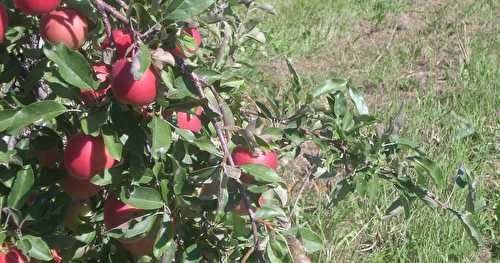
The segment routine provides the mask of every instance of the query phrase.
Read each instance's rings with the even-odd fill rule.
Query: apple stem
[[[203,79],[190,70],[181,57],[175,56],[176,60],[176,63],[179,67],[184,75],[187,76],[197,90],[199,94],[200,98],[205,99],[206,97],[202,87],[207,86],[211,88],[217,99],[218,95],[217,91]],[[238,190],[245,205],[245,208],[249,216],[252,227],[253,238],[254,242],[254,247],[253,251],[258,251],[259,243],[260,245],[258,234],[257,223],[254,212],[252,211],[249,199],[245,187],[238,180]],[[215,128],[217,134],[224,154],[224,160],[227,160],[232,167],[236,167],[235,163],[230,153],[226,137],[223,130],[223,125],[218,121],[212,118],[211,122]],[[229,177],[229,173],[226,169],[224,165],[222,165],[224,172],[225,176]],[[209,109],[204,109],[207,111]]]

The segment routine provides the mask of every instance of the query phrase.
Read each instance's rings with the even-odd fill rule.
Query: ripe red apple
[[[179,127],[179,128],[189,130],[193,132],[198,132],[202,129],[202,125],[201,121],[199,117],[203,112],[203,108],[202,107],[198,107],[195,115],[185,112],[178,112],[177,115],[177,123]]]
[[[27,263],[28,259],[22,254],[22,252],[15,247],[8,244],[2,244],[2,251],[4,248],[7,252],[0,252],[0,263]]]
[[[64,192],[71,197],[77,199],[84,199],[89,198],[95,196],[99,192],[100,188],[89,181],[85,180],[80,180],[72,176],[65,176],[61,181],[61,186]]]
[[[0,3],[0,43],[4,43],[3,42],[5,38],[5,32],[7,31],[8,25],[8,15],[7,10],[4,4],[2,3]]]
[[[58,160],[60,160],[60,153],[59,149],[55,147],[52,147],[48,149],[38,150],[34,150],[34,154],[37,158],[40,166],[42,167],[49,168],[54,168]]]
[[[124,104],[141,105],[149,104],[155,100],[157,91],[157,79],[155,74],[151,68],[147,69],[139,80],[135,80],[133,75],[131,72],[132,63],[126,58],[122,58],[113,64],[112,75],[112,90],[114,95],[117,100]]]
[[[276,152],[272,151],[268,152],[253,153],[246,149],[242,147],[236,147],[232,153],[232,157],[236,165],[253,164],[261,164],[266,166],[274,170],[276,170],[278,166],[278,160]],[[242,182],[246,183],[250,183],[254,180],[252,177],[246,174],[242,174],[240,178]]]
[[[80,48],[86,40],[88,27],[87,19],[76,11],[68,8],[59,8],[42,17],[40,32],[46,40],[54,44],[63,43],[68,47],[75,50]]]
[[[96,138],[94,137],[82,134],[77,134],[70,138],[64,152],[64,165],[68,173],[80,179],[89,179],[96,174],[101,172],[107,168],[111,168],[114,164],[114,160],[107,150],[101,137]]]
[[[126,29],[114,29],[111,36],[115,45],[119,57],[124,57],[126,54],[128,49],[133,43],[133,36],[131,32]],[[103,50],[105,48],[111,47],[111,40],[108,38],[106,38],[103,43],[102,46]]]
[[[190,27],[192,28],[187,28],[183,29],[182,34],[187,34],[191,35],[194,39],[195,43],[195,47],[194,49],[190,49],[184,50],[182,47],[181,43],[177,40],[176,47],[174,53],[178,56],[185,58],[189,57],[195,54],[196,52],[199,48],[202,42],[202,40],[200,32],[194,27]]]
[[[38,15],[47,13],[53,10],[59,6],[61,1],[62,0],[15,0],[14,2],[16,9],[17,9],[27,14],[29,14]]]
[[[110,229],[115,228],[140,215],[143,213],[143,209],[136,208],[126,204],[119,200],[111,193],[107,198],[104,203],[104,221],[106,229]]]
[[[90,106],[94,106],[98,100],[100,98],[104,96],[110,88],[110,84],[109,86],[103,89],[97,90],[89,89],[81,90],[80,93],[83,104]],[[108,66],[102,63],[96,63],[91,66],[97,78],[100,83],[104,83],[110,79],[110,70]]]
[[[137,256],[142,256],[152,254],[155,242],[156,236],[156,231],[151,231],[144,237],[136,238],[127,240],[123,239],[118,240],[120,241],[120,242],[132,255]]]

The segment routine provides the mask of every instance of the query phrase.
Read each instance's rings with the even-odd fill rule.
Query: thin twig
[[[294,214],[299,201],[302,195],[302,194],[306,187],[309,183],[309,176],[305,176],[304,180],[302,185],[294,202],[294,204],[292,208],[291,212],[289,216],[289,221],[291,221],[291,218]]]
[[[245,254],[241,261],[242,263],[246,263],[251,255],[254,251],[254,247],[250,247],[246,253]]]

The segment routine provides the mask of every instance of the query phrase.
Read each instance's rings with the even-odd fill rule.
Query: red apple
[[[155,242],[156,237],[156,233],[155,231],[151,231],[147,236],[139,238],[129,239],[130,240],[121,239],[119,240],[120,242],[132,255],[137,256],[142,256],[152,254]]]
[[[37,199],[38,193],[34,191],[32,192],[31,193],[26,200],[26,204],[29,206],[32,206],[36,201],[36,197]]]
[[[118,53],[119,58],[120,57],[124,57],[126,54],[128,49],[133,43],[133,35],[126,29],[114,29],[111,36],[112,38]],[[106,38],[103,43],[102,46],[103,50],[105,48],[111,47],[111,42],[109,38]]]
[[[5,32],[7,31],[8,25],[8,15],[7,10],[4,4],[2,3],[0,3],[0,43],[4,43],[3,42],[5,38]]]
[[[96,77],[100,83],[103,83],[109,80],[111,71],[108,65],[107,65],[103,63],[94,63],[92,66],[92,68],[96,76]]]
[[[143,209],[136,208],[126,204],[119,200],[112,194],[110,194],[104,203],[104,221],[106,229],[110,229],[115,228],[140,215],[143,213]]]
[[[41,167],[50,168],[54,168],[56,164],[60,159],[60,152],[58,148],[54,147],[51,148],[43,150],[35,150],[34,153],[38,160],[39,164]]]
[[[60,253],[59,251],[55,249],[51,249],[51,253],[53,257],[53,260],[57,263],[61,263],[62,261],[62,256],[61,258]]]
[[[38,15],[47,13],[53,10],[59,6],[60,4],[61,0],[14,0],[15,7],[19,10],[25,13],[29,14]]]
[[[46,40],[54,44],[63,43],[68,47],[75,50],[80,48],[86,40],[88,27],[87,19],[76,11],[68,8],[59,8],[42,17],[40,32]]]
[[[190,113],[182,112],[178,112],[177,115],[177,123],[179,127],[179,128],[189,130],[193,132],[199,132],[202,128],[202,124],[200,119],[195,115],[191,115]]]
[[[194,49],[190,49],[184,50],[181,45],[182,44],[178,41],[177,41],[175,50],[174,51],[175,54],[181,57],[186,58],[191,56],[194,55],[199,48],[202,42],[201,34],[199,32],[196,27],[193,27],[189,28],[183,29],[182,34],[187,34],[193,37],[195,42],[195,47]]]
[[[61,186],[64,192],[71,197],[77,199],[84,199],[89,198],[95,196],[99,192],[100,188],[89,181],[85,180],[80,180],[72,176],[65,176],[61,181]]]
[[[236,147],[232,153],[232,157],[236,165],[253,164],[261,164],[266,166],[274,170],[276,170],[278,166],[278,160],[276,152],[272,151],[268,152],[253,153],[246,149],[242,147]],[[241,181],[245,183],[251,183],[254,179],[250,176],[242,173],[241,177]]]
[[[101,137],[96,138],[94,137],[82,134],[77,134],[69,139],[67,146],[64,152],[64,165],[68,173],[80,179],[89,179],[96,174],[101,172],[107,168],[111,168],[114,164],[114,160],[107,150]]]
[[[157,91],[157,80],[155,75],[151,68],[147,69],[139,80],[135,80],[133,74],[131,73],[132,63],[126,58],[122,58],[113,64],[112,77],[112,90],[114,95],[117,100],[124,104],[141,105],[149,104],[155,100]]]
[[[172,111],[164,111],[162,114],[163,118],[166,120],[172,117],[173,113]]]
[[[3,244],[1,249],[0,247],[0,250],[6,249],[6,252],[0,252],[0,263],[27,263],[28,259],[23,255],[21,251],[16,248],[15,247],[8,244]]]
[[[85,89],[80,91],[81,99],[84,104],[90,106],[94,106],[98,100],[100,98],[104,96],[110,88],[110,86],[106,87],[106,88],[98,90],[89,89]],[[102,63],[96,63],[91,66],[97,78],[100,83],[104,83],[110,79],[110,70],[108,66]]]

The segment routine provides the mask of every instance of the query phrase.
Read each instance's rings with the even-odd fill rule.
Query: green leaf
[[[434,181],[441,190],[445,187],[445,178],[443,174],[441,169],[435,164],[435,162],[425,157],[420,156],[416,156],[409,159],[413,160],[417,167],[423,168],[423,171],[424,171],[433,178]],[[416,169],[419,173],[422,169]]]
[[[274,170],[264,165],[258,164],[245,164],[240,166],[243,172],[247,174],[252,176],[256,181],[268,183],[277,183],[282,182],[281,178],[278,175]]]
[[[45,261],[49,261],[53,259],[52,254],[49,247],[46,243],[42,238],[30,235],[26,235],[22,237],[21,241],[29,243],[30,247],[28,251],[28,255],[33,258]]]
[[[120,161],[122,156],[123,149],[123,145],[122,144],[117,137],[111,125],[104,125],[102,128],[102,135],[105,145],[107,149],[111,155],[115,160]]]
[[[159,192],[154,188],[137,186],[133,188],[133,190],[129,193],[128,199],[123,188],[120,196],[122,201],[134,207],[142,209],[151,210],[161,208],[164,204],[162,200]]]
[[[282,208],[271,204],[266,204],[266,205],[257,210],[255,214],[256,218],[260,218],[266,220],[271,220],[275,218],[286,218],[286,215]]]
[[[17,133],[21,129],[31,124],[41,120],[50,120],[67,111],[65,107],[59,103],[55,101],[40,101],[28,105],[19,110],[12,115],[13,111],[11,110],[0,111],[0,124],[3,124],[0,127],[0,132],[9,129],[13,133]]]
[[[349,90],[349,94],[355,105],[360,115],[369,115],[369,112],[368,107],[364,99],[363,95],[359,90],[351,88]]]
[[[158,159],[166,153],[170,147],[172,140],[172,133],[171,128],[168,122],[156,116],[154,116],[152,120],[149,122],[148,126],[151,130],[152,134],[152,148],[151,150],[153,158]]]
[[[58,66],[58,70],[62,78],[68,83],[81,89],[97,89],[99,85],[98,81],[94,79],[94,74],[87,60],[83,55],[78,52],[68,48],[63,44],[59,44],[54,46],[52,50],[50,49],[44,48],[44,55],[52,61]]]
[[[345,89],[347,85],[347,81],[342,79],[330,79],[332,80],[327,80],[326,82],[319,86],[315,88],[311,91],[311,97],[316,98],[325,94],[329,94],[345,90]]]
[[[454,210],[450,209],[447,209],[450,211],[459,218],[459,219],[462,223],[467,233],[472,240],[475,244],[477,246],[481,245],[483,241],[481,233],[477,230],[477,227],[473,219],[473,215],[471,213],[467,212],[458,212]]]
[[[24,170],[20,170],[17,174],[15,179],[14,184],[9,194],[8,199],[8,203],[9,207],[18,209],[23,206],[23,201],[30,191],[34,183],[34,176],[32,168],[29,165],[24,167]]]
[[[293,66],[292,60],[288,59],[286,60],[289,72],[293,75],[292,83],[295,92],[299,92],[303,91],[303,86],[302,81],[299,75]]]
[[[323,245],[323,243],[320,237],[315,233],[311,230],[307,228],[300,228],[298,232],[299,239],[300,239],[304,247],[304,249],[306,253],[311,253],[322,249]]]
[[[195,141],[191,142],[200,149],[200,150],[205,151],[218,156],[221,156],[221,154],[217,147],[215,145],[211,140],[209,137],[204,136],[199,138],[198,137]]]
[[[211,6],[216,0],[174,0],[169,6],[167,10],[168,18],[172,20],[184,20],[191,17],[199,15],[201,13]]]
[[[139,46],[139,50],[136,55],[133,59],[132,63],[131,72],[133,75],[135,80],[140,80],[142,77],[144,73],[150,66],[152,61],[151,58],[151,52],[148,47],[148,46],[142,43]]]
[[[85,134],[90,135],[97,136],[102,125],[104,125],[107,119],[108,115],[106,111],[101,111],[99,112],[93,112],[81,120],[81,125],[82,129]]]
[[[266,249],[266,253],[269,260],[269,262],[274,262],[278,263],[283,262],[280,258],[276,256],[270,243],[269,242]]]
[[[335,97],[334,112],[336,116],[343,116],[347,111],[347,101],[344,94],[343,93],[339,93],[335,95]]]
[[[174,239],[173,239],[175,231],[173,226],[173,222],[168,214],[165,214],[162,222],[162,226],[158,235],[157,235],[154,247],[153,254],[156,258],[160,258],[164,254],[166,258],[166,262],[173,262],[175,257],[176,244]]]
[[[7,109],[9,110],[4,110],[0,111],[0,132],[3,131],[7,129],[11,126],[14,119],[13,116],[16,114],[17,110]]]
[[[124,235],[123,237],[127,239],[131,238],[138,237],[150,231],[153,227],[156,222],[157,217],[156,213],[152,215],[146,216],[134,221],[139,221],[130,228],[126,230],[125,229]]]

